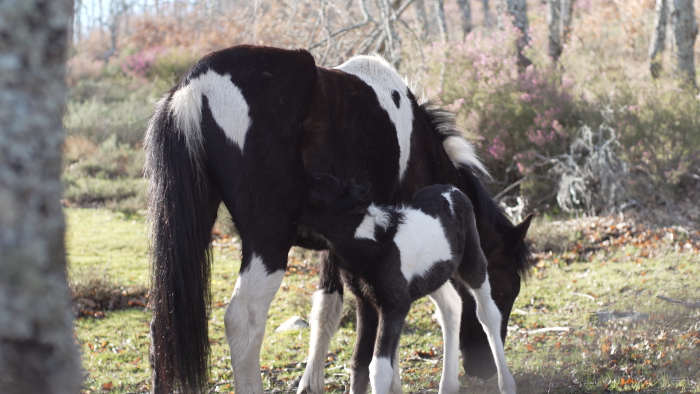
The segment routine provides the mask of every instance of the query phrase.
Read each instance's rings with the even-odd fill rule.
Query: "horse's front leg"
[[[235,387],[235,393],[240,394],[263,394],[263,388],[260,370],[260,351],[265,331],[265,326],[270,305],[284,277],[286,262],[286,252],[274,253],[268,252],[261,256],[255,251],[247,250],[244,242],[243,261],[231,300],[225,314],[225,325],[227,338],[230,348]]]
[[[502,315],[491,296],[491,289],[488,276],[487,274],[484,281],[480,286],[471,288],[471,292],[476,301],[477,309],[477,316],[487,336],[490,347],[497,367],[499,388],[501,394],[516,394],[516,388],[515,382],[508,368],[505,358],[503,343],[500,334]]]
[[[312,308],[309,321],[311,329],[311,335],[308,361],[306,369],[297,389],[298,394],[319,394],[324,392],[324,370],[326,357],[332,337],[339,325],[342,316],[343,302],[343,289],[338,268],[334,261],[335,257],[331,252],[327,252],[322,255],[321,262],[319,289],[314,293]]]

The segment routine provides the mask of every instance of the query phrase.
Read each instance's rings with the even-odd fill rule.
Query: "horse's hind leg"
[[[439,390],[439,394],[458,393],[460,388],[459,377],[459,334],[462,304],[460,296],[450,282],[446,282],[444,285],[430,295],[431,300],[434,302],[438,310],[438,319],[442,329],[444,342],[444,351],[443,370]]]
[[[287,251],[282,246],[276,251],[265,249],[259,251],[246,248],[244,240],[243,264],[229,305],[226,311],[225,318],[226,335],[230,348],[233,373],[236,393],[263,393],[263,387],[260,372],[260,351],[265,331],[265,325],[270,305],[284,277],[284,268],[275,270],[269,268],[286,264]]]
[[[324,392],[324,371],[326,356],[332,336],[336,331],[341,321],[343,306],[343,290],[338,267],[333,260],[338,257],[328,252],[322,256],[319,289],[314,293],[310,319],[311,333],[308,363],[304,374],[300,381],[297,393],[319,394]]]

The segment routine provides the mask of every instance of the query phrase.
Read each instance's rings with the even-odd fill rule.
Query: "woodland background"
[[[516,303],[509,325],[506,354],[520,392],[700,392],[700,291],[700,101],[694,75],[700,56],[700,42],[684,49],[698,23],[692,7],[675,16],[685,17],[686,35],[676,34],[672,21],[679,5],[698,7],[700,2],[673,0],[529,0],[395,0],[200,0],[76,0],[67,78],[70,91],[63,124],[67,130],[62,167],[70,282],[84,373],[83,392],[148,392],[148,282],[142,140],[146,123],[156,101],[205,53],[241,43],[309,49],[320,65],[333,68],[355,54],[380,53],[393,63],[419,96],[434,100],[455,113],[459,127],[476,145],[494,180],[484,180],[494,197],[515,221],[530,211],[538,215],[528,238],[537,262]],[[294,314],[306,320],[317,278],[316,255],[296,249],[290,252],[288,274],[271,308],[262,358],[265,389],[276,393],[292,389],[303,371],[309,330],[275,333],[275,328]],[[240,255],[240,241],[223,207],[214,232],[211,393],[232,390],[227,344],[223,335],[223,314],[235,282]],[[410,313],[402,342],[402,374],[406,392],[435,392],[441,359],[441,341],[429,301],[421,300]],[[347,300],[345,317],[327,359],[326,390],[341,392],[347,388],[347,365],[354,342],[352,300]],[[463,377],[464,392],[495,392],[496,383]]]

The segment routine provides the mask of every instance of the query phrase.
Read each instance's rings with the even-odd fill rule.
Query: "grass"
[[[605,234],[605,229],[590,222],[569,232],[579,235],[574,239],[558,231],[548,232],[546,228],[562,228],[563,224],[546,220],[535,223],[532,234],[543,240],[552,237],[568,247],[553,253],[540,248],[538,266],[523,287],[510,320],[506,356],[520,392],[592,393],[637,391],[649,393],[700,393],[700,311],[688,309],[656,299],[657,294],[684,299],[699,299],[700,259],[696,232],[686,238],[660,239],[653,249],[658,253],[649,253],[641,232],[629,231],[634,241],[602,247],[591,253],[574,253],[578,245],[589,247],[605,240],[594,238],[596,233]],[[150,312],[141,308],[107,312],[104,318],[82,317],[75,322],[86,375],[83,392],[141,392],[149,389],[148,344]],[[67,209],[68,227],[68,248],[71,271],[100,268],[113,280],[124,285],[147,285],[147,256],[146,223],[142,218],[115,213],[102,209]],[[297,249],[290,254],[288,272],[270,310],[260,359],[265,391],[288,390],[303,372],[308,349],[309,329],[275,333],[274,329],[291,316],[298,315],[305,319],[310,311],[310,298],[317,284],[316,257]],[[441,370],[442,338],[438,326],[432,319],[434,308],[429,300],[423,298],[414,305],[408,318],[401,344],[402,378],[405,392],[437,392]],[[212,392],[233,392],[228,346],[224,332],[223,316],[236,279],[239,265],[240,244],[237,238],[225,236],[216,240],[212,278],[213,301],[209,332],[212,348]],[[345,392],[349,383],[348,366],[355,337],[353,319],[346,319],[332,341],[326,367],[326,389],[332,392]],[[602,310],[633,311],[648,315],[648,319],[636,322],[617,320],[601,323],[594,313]],[[496,378],[485,381],[462,377],[463,392],[497,393]],[[530,331],[545,327],[566,327],[570,331],[535,333]],[[690,241],[692,248],[682,248]]]

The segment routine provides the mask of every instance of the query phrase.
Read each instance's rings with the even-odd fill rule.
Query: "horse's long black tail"
[[[150,303],[154,311],[151,326],[151,361],[154,393],[171,393],[175,391],[186,393],[200,393],[207,384],[209,370],[208,320],[210,301],[211,230],[214,222],[219,201],[218,193],[211,187],[197,154],[188,150],[184,133],[177,124],[171,106],[174,91],[170,91],[159,103],[151,120],[145,137],[146,162],[145,173],[150,182],[148,196],[150,227],[150,256],[151,278]]]

